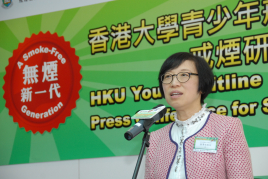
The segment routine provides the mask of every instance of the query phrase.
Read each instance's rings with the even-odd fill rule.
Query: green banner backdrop
[[[131,141],[124,140],[124,133],[137,122],[129,118],[141,109],[150,109],[159,104],[168,105],[159,93],[157,77],[161,65],[166,58],[176,52],[190,52],[204,57],[212,68],[215,76],[215,84],[212,92],[205,101],[210,109],[219,114],[239,117],[243,124],[246,138],[250,147],[268,146],[268,140],[259,136],[268,136],[268,96],[267,92],[268,86],[267,59],[268,43],[268,1],[201,0],[197,1],[139,0],[131,1],[123,0],[109,2],[44,14],[4,21],[0,21],[0,83],[1,87],[0,110],[0,165],[88,158],[131,155],[137,155],[141,146],[142,134]],[[45,97],[38,98],[37,92],[28,93],[27,100],[24,92],[41,86],[42,76],[44,81],[44,66],[40,66],[46,59],[59,69],[55,72],[51,66],[50,74],[56,74],[55,80],[59,78],[59,85],[46,82],[54,91],[54,98],[63,100],[63,108],[60,104],[52,109],[44,107],[43,113],[30,111],[30,107],[44,103]],[[67,110],[66,115],[59,125],[49,125],[42,121],[52,110],[56,111]],[[167,115],[151,127],[151,131],[156,130],[174,120],[174,109],[168,108]],[[35,61],[29,59],[36,54],[35,60],[39,62],[38,73],[39,77],[26,80],[26,68],[34,67]],[[65,100],[63,95],[75,95],[75,90],[79,91],[79,98],[72,101]],[[79,57],[78,66],[73,65],[63,66],[74,62],[75,56]],[[69,109],[65,106],[72,102],[77,104]],[[55,45],[60,50],[57,54],[52,52]],[[46,46],[51,37],[54,46]],[[37,57],[42,50],[42,59]],[[71,49],[76,49],[72,56],[67,53],[73,53]],[[66,56],[66,63],[60,61]],[[36,45],[31,53],[31,45]],[[72,73],[78,75],[75,80]],[[16,98],[12,98],[13,90]],[[61,117],[57,116],[49,122]],[[47,38],[41,38],[45,33]],[[79,89],[79,80],[82,87]],[[63,41],[61,45],[57,43]]]

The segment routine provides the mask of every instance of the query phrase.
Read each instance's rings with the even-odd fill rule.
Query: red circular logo
[[[71,111],[76,105],[76,101],[79,97],[79,91],[81,87],[80,81],[82,77],[80,73],[81,67],[78,63],[79,57],[75,55],[75,49],[70,47],[70,42],[66,42],[63,37],[59,37],[56,33],[52,34],[48,32],[44,34],[41,32],[37,35],[33,34],[30,38],[26,38],[24,42],[19,44],[18,49],[14,50],[13,55],[9,60],[9,64],[6,68],[6,74],[4,77],[5,83],[3,87],[5,92],[4,97],[6,101],[6,106],[9,110],[9,114],[13,117],[14,122],[18,122],[19,127],[24,127],[26,131],[30,130],[34,133],[39,132],[42,134],[45,130],[49,132],[54,128],[58,128],[59,124],[65,122],[65,118],[71,115]]]

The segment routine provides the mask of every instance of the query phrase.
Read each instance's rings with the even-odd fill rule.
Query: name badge
[[[218,138],[212,137],[195,137],[194,146],[194,147],[193,151],[200,152],[216,153],[217,152]]]

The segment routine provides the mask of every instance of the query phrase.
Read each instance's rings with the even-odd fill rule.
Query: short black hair
[[[201,92],[201,104],[203,104],[205,99],[211,91],[214,84],[214,76],[212,70],[204,59],[198,56],[195,56],[189,53],[185,52],[180,52],[172,55],[166,59],[164,63],[163,63],[158,76],[159,85],[160,91],[163,97],[165,97],[162,85],[161,76],[165,74],[167,71],[172,70],[180,66],[184,61],[189,60],[194,62],[198,75],[199,81],[198,92]]]

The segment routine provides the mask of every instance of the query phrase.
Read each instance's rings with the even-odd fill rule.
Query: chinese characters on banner
[[[154,30],[156,29],[156,36],[157,40],[161,40],[164,44],[170,42],[172,38],[178,38],[180,34],[179,30],[178,13],[157,17],[157,25],[152,24],[148,25],[145,19],[141,19],[139,27],[133,27],[132,31],[131,25],[126,22],[111,26],[111,33],[106,26],[89,30],[88,42],[91,47],[91,54],[94,55],[97,53],[107,53],[109,40],[112,41],[110,49],[113,53],[116,48],[119,50],[129,49],[131,46],[132,33],[139,33],[138,39],[134,39],[133,46],[137,48],[142,40],[144,36],[150,45],[154,45],[155,40],[152,36]],[[233,26],[244,25],[246,30],[250,30],[252,28],[252,24],[261,21],[262,26],[267,26],[268,20],[268,0],[263,0],[261,4],[257,1],[247,2],[239,1],[237,5],[232,11],[227,6],[217,5],[215,9],[211,9],[207,18],[204,15],[204,10],[190,10],[189,12],[181,13],[181,21],[180,23],[182,31],[182,40],[186,41],[190,35],[196,38],[200,38],[204,35],[203,26],[204,23],[211,24],[213,27],[207,30],[207,33],[210,37],[218,32],[234,17]],[[245,64],[248,65],[252,62],[256,64],[258,63],[261,52],[263,53],[263,63],[267,63],[267,37],[268,33],[266,34],[257,34],[247,37],[241,37],[219,40],[217,45],[213,45],[210,41],[204,42],[199,46],[190,48],[190,52],[203,57],[207,61],[211,68],[229,67],[242,65],[241,56],[241,43],[246,43],[242,53],[246,58]],[[215,46],[215,55],[218,59],[216,61],[211,58]],[[260,10],[261,6],[262,8],[261,13],[263,17],[257,14]]]
[[[70,43],[65,41],[63,37],[58,37],[57,34],[51,34],[48,32],[44,34],[41,32],[37,35],[33,34],[30,38],[26,38],[24,42],[19,45],[18,49],[14,51],[13,55],[9,60],[9,64],[6,69],[5,82],[4,88],[5,92],[4,97],[6,100],[6,107],[9,108],[9,114],[13,116],[14,122],[18,122],[20,127],[24,127],[26,131],[30,130],[34,133],[38,132],[42,133],[46,131],[50,132],[54,128],[58,128],[59,124],[65,122],[65,118],[71,115],[71,111],[76,105],[76,101],[79,97],[78,93],[81,88],[80,81],[82,77],[80,73],[81,66],[78,63],[78,56],[75,55],[75,50],[70,47]]]

